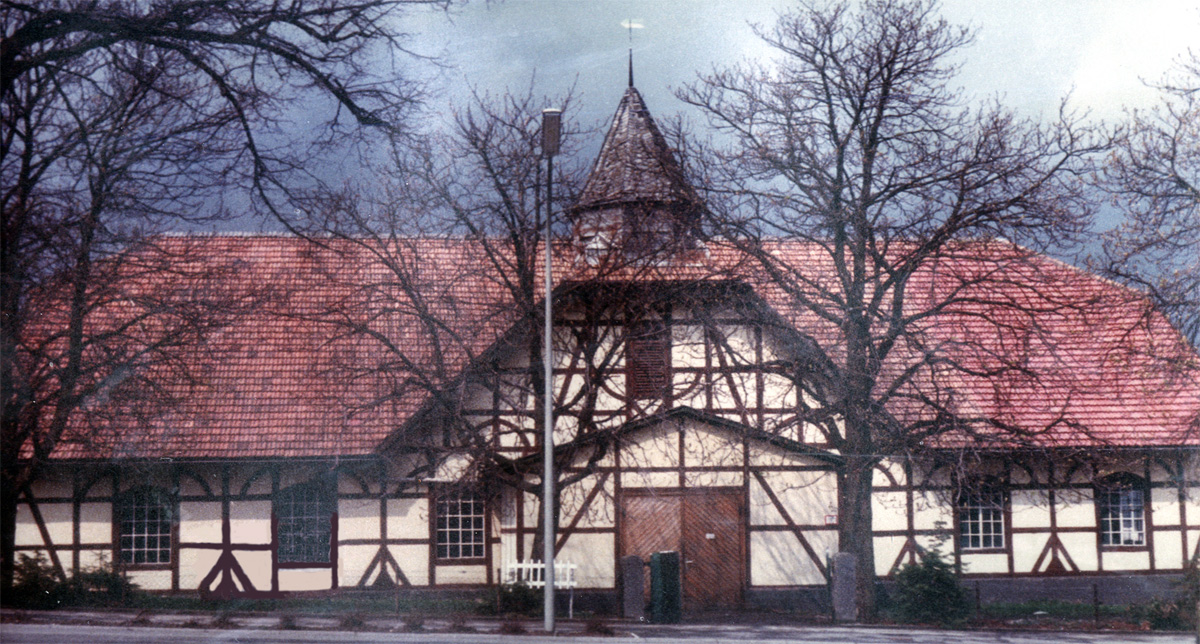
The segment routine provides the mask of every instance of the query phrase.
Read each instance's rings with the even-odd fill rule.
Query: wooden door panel
[[[681,534],[682,542],[685,606],[693,610],[735,606],[741,603],[742,597],[744,561],[744,531],[741,507],[741,495],[737,493],[709,493],[684,497]]]
[[[689,490],[685,492],[671,490],[660,494],[648,493],[624,494],[621,501],[621,556],[635,555],[647,562],[653,553],[661,551],[677,551],[681,554],[684,607],[689,610],[736,607],[741,604],[744,583],[745,539],[742,494],[734,491]],[[649,574],[645,578],[644,596],[649,599]]]
[[[650,555],[660,551],[677,551],[680,546],[681,497],[677,495],[624,495],[622,502],[622,556],[636,555],[644,561],[649,561]],[[644,575],[644,595],[649,601],[650,574]]]

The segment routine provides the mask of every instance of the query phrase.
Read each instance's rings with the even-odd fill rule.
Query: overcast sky
[[[708,70],[773,53],[754,34],[751,24],[771,25],[779,12],[796,3],[786,0],[472,0],[447,12],[415,10],[401,17],[411,50],[436,58],[441,64],[420,65],[403,56],[399,73],[420,75],[436,93],[426,106],[447,115],[469,102],[471,89],[498,97],[508,91],[522,95],[533,81],[535,95],[558,96],[575,87],[580,128],[597,128],[581,151],[583,163],[591,162],[626,85],[628,48],[632,45],[637,86],[655,117],[661,120],[682,112],[696,128],[704,127],[704,119],[675,98],[672,92]],[[1124,108],[1154,105],[1158,94],[1143,83],[1160,79],[1191,46],[1200,48],[1200,0],[942,0],[942,13],[951,23],[971,26],[976,41],[961,52],[962,72],[956,83],[970,98],[994,98],[1030,117],[1053,116],[1064,96],[1071,94],[1071,105],[1099,119],[1118,120]],[[339,164],[334,153],[322,174],[333,181],[362,174],[349,148]],[[1116,224],[1120,213],[1109,210],[1097,222],[1102,230]],[[305,111],[296,124],[319,121],[320,114]],[[628,20],[642,26],[631,33],[621,25]]]
[[[447,92],[433,103],[448,109],[462,102],[464,88],[471,86],[495,93],[526,88],[534,74],[538,93],[556,95],[577,82],[584,110],[581,119],[604,120],[611,115],[624,88],[629,33],[621,23],[630,19],[644,26],[632,32],[637,85],[655,116],[665,116],[685,109],[670,91],[694,79],[698,72],[768,53],[749,25],[771,23],[778,11],[794,4],[785,0],[506,0],[502,2],[474,1],[448,14],[426,14],[409,17],[418,50],[442,55],[448,66],[436,80]],[[1151,104],[1156,98],[1141,82],[1159,78],[1190,45],[1200,46],[1200,1],[1194,0],[945,0],[941,12],[953,23],[973,26],[977,41],[965,52],[960,85],[968,92],[982,96],[998,95],[1005,103],[1033,116],[1056,109],[1061,98],[1072,91],[1073,104],[1103,118],[1119,117],[1122,106]]]

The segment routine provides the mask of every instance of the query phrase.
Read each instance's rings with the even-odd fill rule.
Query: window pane
[[[276,498],[275,509],[277,522],[278,558],[279,562],[312,563],[326,563],[330,561],[330,547],[332,524],[333,502],[329,487],[322,481],[296,486],[283,491]]]
[[[964,494],[960,499],[959,517],[960,547],[965,550],[976,549],[997,549],[1005,547],[1004,532],[1003,493],[997,490],[979,490]]]
[[[437,557],[444,559],[483,558],[485,550],[485,537],[484,524],[485,514],[484,503],[477,496],[470,494],[453,496],[445,496],[439,499],[436,506],[436,522]]]
[[[118,544],[120,561],[127,563],[170,563],[172,502],[169,496],[159,490],[145,488],[126,493],[118,503],[118,514],[121,518],[119,525]]]
[[[1144,500],[1143,490],[1135,487],[1100,489],[1096,495],[1100,516],[1101,544],[1115,546],[1140,546],[1145,544]]]

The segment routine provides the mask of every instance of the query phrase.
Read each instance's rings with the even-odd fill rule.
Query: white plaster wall
[[[764,374],[763,379],[764,386],[763,397],[764,405],[769,408],[776,408],[795,409],[797,402],[797,391],[791,380],[776,374]]]
[[[756,376],[752,373],[735,372],[728,374],[723,374],[719,377],[713,377],[712,395],[714,408],[729,409],[740,409],[742,405],[748,408],[752,408],[756,405],[757,397],[757,387]],[[723,415],[736,418],[731,412]]]
[[[70,499],[73,495],[73,489],[71,481],[66,477],[60,478],[57,474],[49,473],[41,479],[34,482],[32,487],[35,500],[53,498]]]
[[[1151,508],[1151,524],[1156,526],[1179,525],[1180,518],[1178,494],[1178,488],[1152,488],[1150,492]]]
[[[1098,569],[1097,554],[1097,542],[1095,533],[1089,532],[1081,533],[1060,533],[1059,538],[1064,547],[1081,571],[1094,571]]]
[[[487,577],[486,567],[482,565],[469,566],[453,565],[438,565],[436,572],[437,585],[481,584],[486,583]]]
[[[1011,490],[1010,497],[1012,524],[1013,528],[1024,528],[1039,527],[1049,528],[1050,520],[1048,495],[1042,490]]]
[[[671,359],[673,365],[687,367],[704,367],[705,347],[703,330],[700,325],[688,325],[674,324],[671,329],[672,336],[671,345]]]
[[[1155,566],[1160,569],[1181,568],[1185,565],[1181,550],[1182,534],[1177,531],[1154,531],[1154,539]]]
[[[875,564],[876,574],[881,576],[888,574],[893,564],[903,548],[906,540],[903,536],[887,536],[883,537],[874,537]]]
[[[331,571],[327,568],[322,569],[282,569],[278,571],[278,577],[280,590],[296,592],[303,591],[326,590],[332,588],[332,582]]]
[[[789,531],[752,531],[750,535],[750,585],[755,586],[792,586],[824,584],[825,580],[795,535]],[[823,556],[823,551],[818,551],[818,556]]]
[[[1048,534],[1015,534],[1011,536],[1014,558],[1014,571],[1018,573],[1034,572],[1033,567],[1048,541]],[[1071,553],[1074,559],[1076,553]],[[1043,561],[1043,567],[1047,561]]]
[[[621,473],[623,487],[628,488],[659,487],[678,487],[679,483],[679,477],[677,473],[671,472],[652,472],[632,471],[626,470]]]
[[[379,550],[379,545],[339,545],[337,550],[338,556],[338,571],[339,587],[355,587]],[[368,585],[374,582],[377,575],[379,567],[367,581]]]
[[[234,556],[254,587],[258,590],[270,590],[271,586],[272,559],[270,551],[234,551]]]
[[[179,533],[181,542],[188,543],[220,543],[222,538],[221,521],[221,504],[217,502],[180,502],[180,524]]]
[[[955,520],[952,509],[945,501],[945,497],[935,491],[914,491],[914,527],[918,530],[931,530],[936,529],[953,530],[955,526]]]
[[[15,543],[18,546],[45,545],[42,537],[37,527],[32,514],[27,504],[21,503],[17,508]]]
[[[230,526],[231,542],[236,543],[267,544],[271,542],[271,524],[272,502],[263,500],[255,501],[235,501],[230,502]],[[215,540],[220,541],[219,520],[219,504],[211,504],[217,506],[218,516],[218,525]]]
[[[338,499],[338,540],[355,539],[375,539],[380,537],[379,499]]]
[[[612,478],[606,476],[603,486],[590,503],[577,523],[578,528],[605,528],[614,526],[615,518],[612,503],[614,488]],[[575,519],[588,495],[593,491],[602,478],[600,475],[593,475],[580,482],[562,489],[560,493],[560,525],[564,527],[571,524]]]
[[[654,467],[677,467],[679,463],[679,453],[677,433],[676,428],[664,425],[646,430],[631,436],[629,441],[622,447],[621,460],[623,468]]]
[[[836,514],[836,477],[827,472],[763,472],[763,478],[797,525],[824,525],[826,514]],[[766,493],[756,479],[752,479],[750,489],[750,504],[751,522],[755,525],[781,525],[785,522]]]
[[[193,476],[180,476],[180,494],[184,496],[200,496],[206,494],[205,488]],[[196,475],[206,483],[214,494],[219,494],[221,489],[221,482],[219,474],[215,472],[196,472]]]
[[[428,572],[429,547],[424,545],[388,545],[389,550],[404,574],[411,584],[418,586],[428,585],[429,581]]]
[[[68,503],[55,503],[39,502],[38,507],[46,526],[52,545],[64,545],[72,543],[73,535],[73,522],[72,505]],[[33,532],[36,536],[34,543],[41,544],[41,536],[30,512],[29,519]]]
[[[873,529],[878,530],[901,530],[907,528],[907,499],[904,492],[875,492],[872,496],[872,507]]]
[[[111,480],[107,477],[102,477],[94,482],[86,492],[84,497],[109,497],[112,493],[112,489]]]
[[[1149,553],[1145,551],[1127,552],[1121,552],[1107,551],[1103,553],[1103,561],[1105,570],[1109,571],[1124,570],[1145,570],[1149,569]]]
[[[1092,489],[1081,489],[1067,494],[1055,494],[1058,502],[1057,513],[1057,524],[1061,527],[1096,527],[1096,513]]]
[[[740,440],[726,432],[695,423],[690,423],[683,430],[683,455],[685,467],[695,467],[699,466],[740,468],[742,464],[742,446]]]
[[[171,571],[167,570],[139,570],[133,569],[127,571],[126,575],[129,580],[143,590],[171,590]]]
[[[1007,554],[975,554],[964,552],[961,557],[964,573],[971,574],[994,573],[1008,573]]]
[[[609,589],[616,586],[615,566],[615,536],[611,533],[584,533],[572,535],[565,543],[556,557],[556,561],[577,564],[577,579],[580,588],[592,588]]]
[[[80,508],[80,535],[81,543],[90,544],[112,543],[112,503],[81,503]]]
[[[80,554],[80,562],[81,570],[85,570],[101,568],[106,568],[111,564],[112,558],[112,552],[110,548],[104,548],[102,549],[96,549],[82,550]]]
[[[743,475],[741,471],[717,472],[703,472],[690,470],[685,472],[684,483],[685,487],[741,487],[743,484]]]
[[[387,499],[387,529],[389,538],[408,539],[429,539],[429,513],[428,500],[424,498],[405,498],[403,499]]]

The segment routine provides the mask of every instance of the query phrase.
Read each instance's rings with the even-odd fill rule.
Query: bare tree
[[[226,202],[256,204],[279,216],[279,204],[304,180],[303,163],[334,137],[366,124],[396,132],[419,95],[410,83],[377,83],[367,63],[379,63],[380,47],[399,46],[395,10],[421,1],[247,2],[0,2],[4,36],[0,49],[3,112],[0,146],[2,229],[0,236],[0,376],[2,383],[1,578],[6,589],[11,585],[17,498],[65,438],[75,442],[100,439],[79,412],[87,407],[93,420],[120,409],[145,420],[179,400],[156,382],[183,367],[186,350],[257,297],[222,285],[223,262],[188,263],[186,243],[164,243],[155,233],[216,220],[227,214]],[[280,141],[270,130],[286,121],[288,108],[303,98],[329,100],[329,136]]]
[[[628,417],[658,412],[670,382],[649,383],[654,395],[631,393],[626,382],[628,345],[655,339],[637,334],[669,333],[665,326],[640,325],[668,302],[682,303],[688,284],[638,283],[656,264],[640,262],[637,254],[618,253],[590,264],[573,244],[555,241],[555,392],[553,401],[545,401],[541,331],[544,322],[542,276],[547,215],[545,164],[540,149],[540,112],[545,105],[562,105],[570,115],[572,96],[551,100],[529,93],[492,98],[480,96],[454,120],[452,132],[397,159],[382,201],[372,201],[354,190],[315,198],[309,208],[320,233],[310,236],[329,253],[360,268],[329,273],[354,276],[344,287],[351,295],[320,314],[339,334],[366,342],[368,358],[337,366],[344,382],[384,381],[369,406],[398,405],[417,397],[431,402],[384,447],[385,453],[423,455],[404,463],[403,479],[434,478],[451,457],[463,467],[453,474],[467,482],[536,496],[541,488],[540,446],[544,405],[554,405],[556,444],[567,448],[557,461],[555,486],[566,496],[581,494],[571,487],[593,476],[612,448],[613,433]],[[553,224],[556,236],[566,231],[565,207],[574,201],[587,169],[572,157],[580,138],[568,119],[561,155],[555,166]],[[541,525],[532,541],[523,544],[540,553]],[[657,357],[666,365],[665,342]]]
[[[1200,60],[1194,52],[1175,72],[1156,85],[1163,97],[1162,104],[1152,109],[1131,111],[1113,154],[1108,157],[1102,176],[1102,187],[1111,194],[1113,203],[1125,213],[1125,223],[1105,235],[1102,257],[1096,263],[1104,274],[1147,291],[1158,308],[1171,316],[1194,347],[1200,342],[1200,165]]]
[[[857,555],[857,592],[861,616],[873,617],[875,570],[871,507],[873,467],[888,455],[906,454],[941,434],[997,421],[966,410],[950,374],[986,378],[997,383],[1028,377],[1028,355],[1013,354],[987,368],[954,357],[988,352],[985,346],[969,351],[970,334],[951,340],[934,332],[945,315],[969,319],[983,311],[1015,338],[1038,333],[1039,317],[1068,304],[1036,295],[1037,271],[1021,269],[1031,252],[1005,239],[1037,248],[1066,241],[1086,224],[1093,209],[1075,177],[1102,142],[1063,113],[1051,126],[1023,121],[997,105],[967,108],[948,84],[957,70],[952,60],[971,40],[971,34],[938,18],[936,3],[877,0],[860,4],[812,3],[782,15],[774,26],[758,28],[758,34],[776,50],[773,59],[712,72],[678,93],[683,100],[701,109],[726,143],[712,148],[705,170],[714,231],[751,257],[767,288],[777,290],[798,314],[788,324],[798,328],[796,359],[774,365],[802,390],[803,422],[815,424],[844,460],[839,469],[839,537],[842,548]],[[1011,297],[1026,278],[1030,297]],[[1003,289],[987,286],[1004,279]]]

